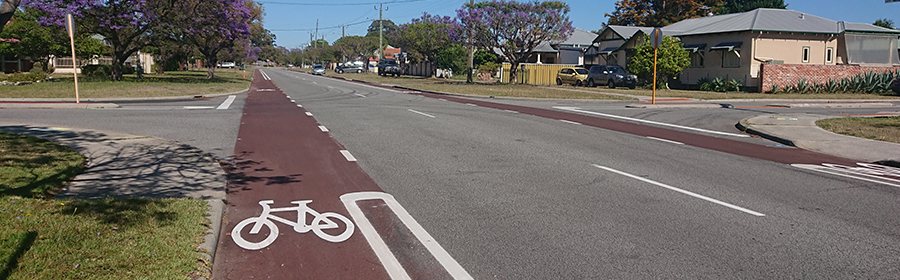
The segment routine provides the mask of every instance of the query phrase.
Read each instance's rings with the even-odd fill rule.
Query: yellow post
[[[652,90],[652,104],[655,104],[656,87],[657,69],[657,58],[658,48],[654,48],[654,61],[653,76],[652,85],[653,83]]]
[[[74,40],[74,21],[72,13],[66,13],[66,22],[68,34],[70,38],[70,42],[72,54],[73,64],[73,74],[75,86],[76,103],[80,103],[78,86],[77,71],[77,65],[75,53]]]

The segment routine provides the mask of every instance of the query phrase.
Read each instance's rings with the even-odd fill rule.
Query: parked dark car
[[[628,72],[620,66],[609,66],[595,65],[590,68],[587,79],[587,86],[592,87],[600,85],[606,85],[610,88],[614,88],[617,86],[626,86],[632,89],[636,88],[637,82],[637,76]]]
[[[336,67],[335,72],[341,74],[346,72],[353,73],[360,73],[365,72],[365,70],[364,66],[352,64],[343,64]]]
[[[891,86],[892,91],[897,94],[900,94],[900,78],[896,79],[894,79]]]
[[[381,60],[378,65],[378,74],[382,76],[392,75],[396,76],[400,76],[401,72],[401,68],[400,67],[395,60],[389,60]]]
[[[325,67],[320,64],[314,64],[312,68],[312,74],[317,75],[321,75],[325,74]]]

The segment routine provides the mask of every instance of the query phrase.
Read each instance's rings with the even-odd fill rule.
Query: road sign
[[[654,28],[651,32],[651,41],[652,45],[654,48],[658,48],[661,44],[662,42],[663,36],[662,32],[660,28]]]

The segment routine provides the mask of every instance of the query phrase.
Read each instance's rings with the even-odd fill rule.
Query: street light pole
[[[470,26],[468,31],[469,35],[468,42],[469,40],[468,53],[468,60],[467,83],[473,83],[474,59],[474,47],[472,44],[472,40],[473,32]],[[474,5],[474,0],[470,0],[470,5],[469,9],[472,9]]]

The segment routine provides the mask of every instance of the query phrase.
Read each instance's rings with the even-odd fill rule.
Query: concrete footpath
[[[61,193],[57,194],[57,198],[97,199],[108,197],[130,197],[149,198],[188,197],[205,200],[210,206],[208,213],[211,227],[201,246],[210,253],[206,256],[211,264],[220,230],[226,189],[226,173],[216,160],[207,153],[194,147],[163,139],[117,132],[67,127],[57,127],[35,124],[0,123],[0,131],[39,137],[71,147],[87,157],[87,169],[81,174],[75,177]]]

